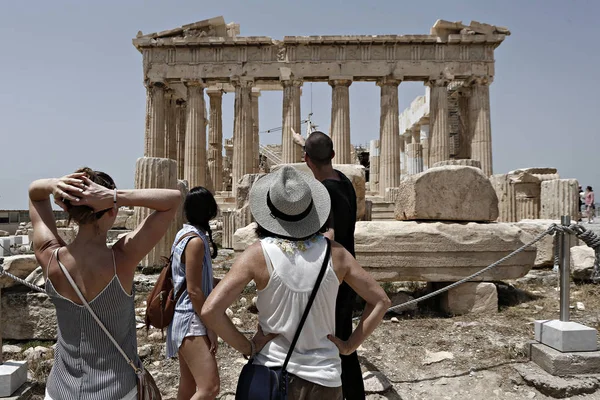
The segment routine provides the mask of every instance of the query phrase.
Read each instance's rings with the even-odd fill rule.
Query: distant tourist
[[[174,317],[167,331],[167,357],[179,356],[180,378],[177,400],[213,399],[218,395],[220,384],[217,364],[215,357],[218,345],[217,337],[213,330],[207,329],[199,316],[204,302],[213,289],[213,272],[211,258],[217,257],[217,248],[212,238],[209,221],[217,216],[217,203],[212,194],[205,187],[196,187],[191,189],[184,202],[184,210],[188,223],[177,233],[173,247],[172,274],[175,293],[180,294],[175,309]]]
[[[137,346],[133,282],[134,272],[140,261],[160,240],[168,228],[179,206],[180,194],[178,190],[158,189],[132,190],[117,190],[113,179],[105,173],[84,168],[62,178],[36,180],[29,187],[30,214],[33,225],[33,244],[37,260],[43,268],[48,296],[57,309],[58,333],[54,364],[47,381],[45,399],[96,399],[101,400],[124,399],[137,399],[136,373],[81,301],[76,288],[130,360],[139,367],[141,362],[137,354]],[[119,206],[132,206],[145,207],[155,210],[138,227],[120,239],[112,248],[107,247],[107,232],[114,224]],[[54,201],[69,214],[69,219],[76,222],[79,226],[77,237],[67,246],[58,233],[49,198],[51,194]]]
[[[588,223],[592,223],[594,222],[595,210],[595,199],[593,190],[591,186],[587,186],[585,193],[585,202],[588,220]]]
[[[253,359],[253,363],[275,368],[282,365],[325,259],[328,240],[323,236],[330,213],[331,202],[326,188],[314,178],[289,166],[284,167],[257,180],[250,191],[250,209],[258,226],[257,231],[260,241],[248,247],[235,261],[231,269],[206,300],[201,316],[209,328],[213,328],[221,338],[244,355]],[[290,375],[288,394],[289,399],[339,400],[343,398],[340,355],[352,354],[380,323],[390,303],[384,291],[343,246],[331,241],[331,258],[325,264],[325,273],[287,368]],[[343,283],[350,284],[367,302],[358,327],[344,340],[335,337],[336,323],[336,299],[339,286]],[[250,281],[256,283],[259,329],[250,341],[242,334],[225,314],[226,309],[236,300]]]
[[[578,220],[579,222],[582,221],[582,215],[583,207],[585,203],[584,198],[585,200],[585,194],[581,185],[579,185],[579,207]]]

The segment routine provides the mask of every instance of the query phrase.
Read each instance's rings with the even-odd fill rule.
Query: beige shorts
[[[343,396],[342,387],[328,387],[316,384],[294,375],[290,374],[289,378],[288,393],[288,398],[296,400],[319,400],[323,399],[332,400],[343,400]]]

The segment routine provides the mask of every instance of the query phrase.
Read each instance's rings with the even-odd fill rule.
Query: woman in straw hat
[[[278,368],[283,363],[325,258],[327,240],[321,233],[325,232],[331,207],[329,195],[325,187],[313,177],[286,166],[274,173],[264,176],[255,183],[250,193],[250,209],[258,225],[257,232],[260,240],[246,249],[236,260],[230,271],[207,299],[202,310],[202,320],[230,345],[246,356],[253,358],[255,364]],[[370,335],[380,322],[390,304],[388,297],[377,283],[340,244],[332,242],[330,259],[315,299],[287,367],[287,371],[291,374],[288,393],[289,399],[342,399],[340,354],[351,354]],[[346,282],[367,302],[359,325],[346,342],[335,337],[335,305],[338,288],[342,282]],[[256,334],[250,341],[237,329],[224,312],[236,300],[248,283],[253,280],[256,284],[259,326]]]

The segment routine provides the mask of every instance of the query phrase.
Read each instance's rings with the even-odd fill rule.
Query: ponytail
[[[207,222],[205,226],[203,226],[203,227],[208,234],[209,239],[212,246],[211,260],[216,258],[218,253],[218,249],[216,244],[213,239],[212,235],[212,231],[208,223]]]

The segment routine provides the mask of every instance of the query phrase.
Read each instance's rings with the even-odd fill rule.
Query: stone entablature
[[[479,35],[459,35],[449,35],[447,41],[432,35],[342,36],[286,37],[281,42],[267,37],[236,37],[232,38],[198,37],[167,37],[163,38],[141,37],[132,41],[144,56],[144,72],[146,79],[153,81],[163,81],[199,78],[228,83],[230,76],[255,76],[258,85],[279,80],[281,66],[290,68],[293,75],[312,81],[327,81],[334,75],[353,76],[353,81],[375,81],[384,76],[394,75],[405,81],[422,81],[442,75],[449,75],[457,79],[473,76],[494,76],[494,50],[505,38],[505,34]]]

